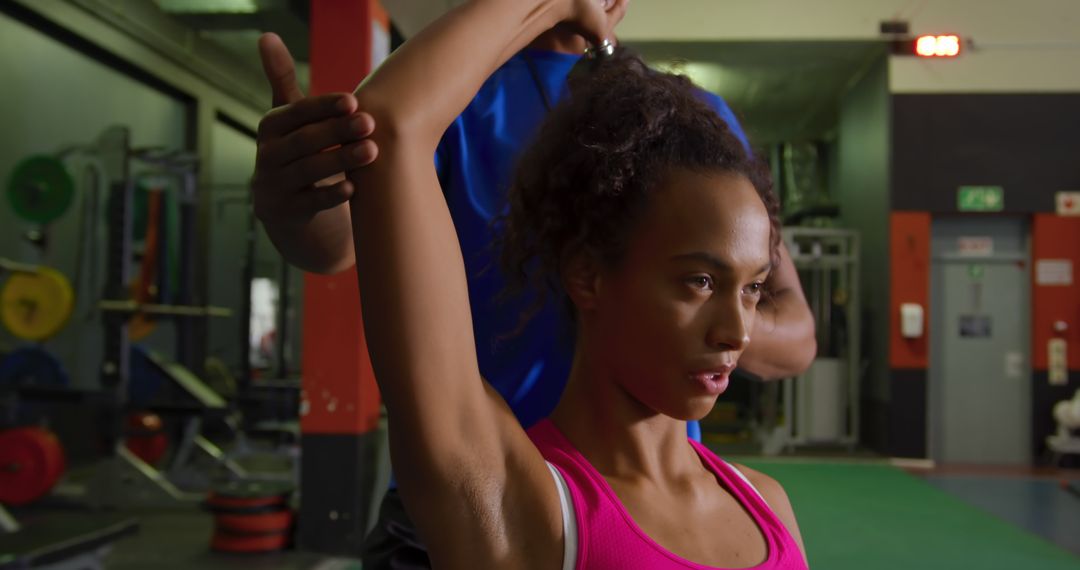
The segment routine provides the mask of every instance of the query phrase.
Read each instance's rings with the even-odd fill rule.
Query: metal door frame
[[[928,326],[927,411],[927,454],[932,461],[942,462],[944,447],[944,386],[941,380],[943,363],[940,357],[939,334],[945,330],[944,311],[935,310],[943,295],[944,277],[942,269],[948,265],[977,263],[985,265],[993,265],[1023,263],[1028,279],[1021,280],[1022,286],[1021,295],[1025,302],[1028,318],[1024,320],[1025,328],[1022,332],[1022,345],[1027,349],[1027,357],[1022,377],[1029,387],[1032,380],[1031,322],[1032,220],[1030,216],[985,216],[990,219],[1006,219],[1019,221],[1023,226],[1022,253],[997,253],[984,257],[967,256],[945,253],[933,253],[933,241],[935,221],[946,223],[970,218],[960,216],[933,216],[931,223],[931,252],[929,313]],[[1030,430],[1032,421],[1031,400],[1031,389],[1024,391],[1023,419],[1027,421],[1025,428]],[[1029,436],[1028,447],[1029,463],[1032,451]]]

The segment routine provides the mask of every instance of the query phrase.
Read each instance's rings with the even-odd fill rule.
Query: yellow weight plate
[[[15,336],[26,340],[41,341],[53,336],[63,328],[72,314],[74,307],[74,292],[70,283],[62,273],[51,268],[41,267],[34,273],[13,273],[5,281],[0,289],[0,321]]]

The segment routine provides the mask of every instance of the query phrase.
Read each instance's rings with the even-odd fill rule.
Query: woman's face
[[[770,224],[766,208],[751,183],[743,176],[726,173],[699,173],[681,169],[672,172],[651,198],[627,243],[622,263],[598,277],[594,309],[589,314],[590,343],[622,389],[647,409],[679,419],[699,419],[708,413],[727,386],[729,375],[747,345],[764,283],[770,269]]]

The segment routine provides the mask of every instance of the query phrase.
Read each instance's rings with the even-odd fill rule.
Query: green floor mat
[[[772,476],[784,486],[792,502],[807,549],[810,567],[816,570],[872,569],[876,570],[949,569],[1010,570],[1080,570],[1080,559],[1060,547],[968,505],[919,479],[889,465],[803,462],[778,460],[747,459],[735,460]]]

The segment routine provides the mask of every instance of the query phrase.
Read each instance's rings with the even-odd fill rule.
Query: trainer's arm
[[[774,380],[799,375],[809,367],[817,353],[814,319],[806,301],[797,273],[786,247],[781,243],[780,252],[780,264],[770,275],[766,285],[770,295],[770,300],[762,305],[762,318],[756,319],[749,346],[738,362],[740,367],[766,380]]]

